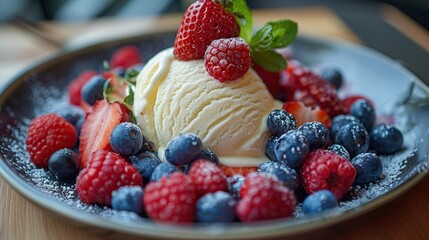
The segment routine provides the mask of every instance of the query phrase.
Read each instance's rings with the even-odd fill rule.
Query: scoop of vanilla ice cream
[[[272,110],[281,107],[281,103],[273,99],[258,75],[251,69],[242,77],[236,80],[222,83],[212,77],[206,72],[203,60],[183,61],[176,60],[173,54],[173,49],[169,48],[159,53],[146,64],[137,78],[137,83],[135,88],[133,109],[137,122],[146,138],[154,144],[154,148],[159,151],[160,159],[164,160],[164,151],[168,142],[181,133],[194,133],[200,137],[204,146],[214,151],[219,158],[221,163],[228,166],[256,166],[268,160],[265,154],[265,146],[269,133],[266,123],[266,118]]]

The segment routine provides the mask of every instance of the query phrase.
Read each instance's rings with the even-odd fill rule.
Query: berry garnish
[[[79,158],[74,151],[70,149],[65,148],[55,151],[50,157],[48,163],[48,169],[59,179],[65,180],[69,180],[74,178],[78,175],[79,171]]]
[[[304,135],[308,142],[310,149],[314,150],[315,149],[322,148],[326,145],[329,140],[329,130],[322,123],[318,122],[306,122],[297,129]]]
[[[178,167],[167,162],[162,162],[155,167],[150,177],[150,182],[154,182],[158,181],[164,177],[168,177],[172,175],[175,172],[179,172],[180,170]]]
[[[72,148],[77,140],[77,134],[74,126],[58,115],[52,113],[40,116],[32,120],[29,126],[25,144],[31,160],[38,167],[48,167],[48,160],[53,153],[63,148]]]
[[[275,148],[277,144],[277,142],[279,138],[278,136],[272,135],[268,140],[265,148],[265,152],[267,156],[268,156],[271,161],[277,161],[276,153],[275,152]]]
[[[219,160],[216,154],[210,149],[206,148],[207,149],[203,149],[198,157],[200,159],[204,159],[213,163],[216,165],[220,164],[219,163]]]
[[[110,136],[110,144],[113,150],[118,153],[125,156],[133,155],[137,153],[141,149],[143,142],[143,137],[141,129],[137,125],[130,122],[124,122],[117,125],[113,130]]]
[[[295,209],[296,203],[296,198],[293,191],[283,185],[283,183],[277,179],[278,178],[271,174],[264,174],[252,173],[247,176],[241,189],[240,193],[242,198],[238,203],[236,209],[236,213],[239,219],[243,222],[249,222],[290,217]]]
[[[141,55],[140,57],[139,49],[136,47],[131,45],[127,45],[120,48],[114,52],[110,60],[110,65],[112,69],[118,68],[119,67],[125,69],[126,69],[142,62]]]
[[[194,134],[187,133],[185,134],[181,134],[170,141],[167,145],[165,151],[165,157],[167,161],[174,165],[178,166],[182,166],[187,164],[193,161],[198,157],[202,150],[202,143],[200,138]]]
[[[318,213],[320,212],[337,207],[338,205],[338,201],[334,194],[331,191],[327,190],[319,190],[309,195],[304,199],[302,209],[305,215],[306,214]]]
[[[107,100],[100,100],[94,106],[92,112],[88,114],[82,126],[80,138],[80,147],[79,145],[81,167],[85,168],[91,154],[97,150],[101,149],[110,150],[110,136],[112,131],[119,123],[129,121],[130,119],[130,112],[125,106],[119,103],[108,103]]]
[[[268,71],[259,65],[255,63],[252,66],[252,67],[263,81],[270,93],[275,99],[282,99],[283,95],[289,96],[286,94],[282,93],[283,89],[281,88],[280,77],[280,73],[278,72],[274,72]]]
[[[244,176],[237,174],[235,175],[227,178],[228,188],[228,192],[232,195],[234,199],[239,200],[240,198],[240,190],[242,185],[243,185],[245,178]]]
[[[374,108],[365,100],[361,99],[356,101],[351,105],[351,106],[349,114],[357,118],[364,126],[367,130],[368,131],[370,131],[375,121],[376,116]]]
[[[149,182],[152,174],[155,168],[162,163],[156,155],[155,153],[151,152],[146,152],[139,154],[140,155],[130,157],[130,161],[133,166],[138,170],[142,177],[144,182],[145,183]]]
[[[213,193],[207,193],[197,201],[196,208],[196,221],[199,222],[209,223],[224,222],[232,222],[235,218],[235,207],[237,203],[235,199],[228,193],[221,191]]]
[[[227,11],[221,6],[212,1],[198,0],[189,6],[184,15],[177,33],[174,45],[174,54],[178,60],[186,61],[203,58],[205,52],[208,45],[214,40],[224,38],[238,37],[240,29],[238,24],[233,14]]]
[[[292,168],[296,168],[300,166],[309,152],[309,145],[307,140],[301,132],[297,130],[292,130],[284,134],[278,138],[275,148],[276,161],[287,165]]]
[[[403,135],[401,131],[395,127],[391,125],[385,124],[381,124],[373,128],[370,134],[370,142],[371,148],[375,150],[381,154],[390,154],[394,153],[398,151],[402,148],[403,142]]]
[[[289,80],[300,91],[299,94],[298,99],[303,102],[308,106],[319,107],[332,117],[337,115],[346,113],[347,111],[346,107],[340,99],[338,98],[336,90],[331,84],[307,68],[302,67],[299,63],[290,64],[286,71],[287,71]]]
[[[111,203],[113,209],[121,211],[127,211],[134,212],[138,214],[142,215],[144,210],[143,203],[143,188],[140,186],[124,186],[112,192],[112,196]]]
[[[334,140],[337,133],[341,128],[349,123],[353,122],[357,123],[362,124],[357,118],[351,115],[336,115],[332,120],[331,126],[331,130],[330,133]]]
[[[82,98],[81,93],[82,88],[85,84],[87,82],[94,76],[98,73],[96,72],[91,70],[87,70],[80,73],[79,76],[72,80],[68,86],[68,92],[69,102],[74,105],[82,107],[85,104]]]
[[[225,173],[227,177],[231,177],[237,174],[240,175],[247,176],[247,174],[254,172],[256,172],[257,168],[258,167],[232,167],[220,164],[219,163],[219,168]]]
[[[352,157],[358,154],[363,153],[367,151],[369,147],[369,135],[365,127],[359,123],[353,122],[347,124],[341,128],[340,128],[335,137],[335,143],[344,146],[349,153]]]
[[[85,113],[80,107],[72,106],[74,105],[70,105],[63,108],[54,111],[54,113],[68,121],[70,123],[76,126],[76,123],[81,119],[85,117]]]
[[[168,178],[164,177],[159,181],[150,183],[146,186],[144,196],[143,198],[145,210],[148,216],[155,221],[164,222],[193,222],[195,219],[196,205],[197,197],[194,184],[190,176],[188,176],[182,173],[174,173]]]
[[[203,159],[200,159],[193,162],[189,170],[189,175],[192,179],[194,183],[196,188],[197,196],[200,197],[207,193],[211,193],[219,191],[227,191],[227,177],[222,171],[222,170],[213,163]]]
[[[352,95],[343,99],[342,101],[346,107],[348,111],[349,111],[354,102],[361,99],[367,101],[370,105],[374,107],[375,106],[374,104],[369,98],[362,95]]]
[[[340,70],[336,68],[325,68],[321,71],[320,75],[323,79],[327,81],[338,90],[342,85],[343,83],[343,79],[342,74]]]
[[[268,116],[267,121],[267,125],[271,132],[276,135],[280,136],[285,133],[296,128],[296,121],[293,115],[287,112],[283,109],[274,109]]]
[[[349,190],[356,177],[356,170],[351,162],[331,151],[323,149],[319,149],[309,153],[301,168],[301,178],[303,186],[308,194],[324,189],[332,191],[337,199],[341,199]]]
[[[290,168],[284,164],[279,163],[270,161],[271,162],[266,162],[264,163],[259,166],[257,171],[260,172],[272,174],[274,175],[281,181],[289,188],[293,190],[297,188],[299,185],[299,179],[298,175],[294,169]]]
[[[122,157],[116,153],[104,150],[98,150],[92,154],[87,167],[82,170],[77,177],[76,186],[80,199],[86,203],[96,203],[106,205],[111,205],[111,196],[113,191],[123,186],[142,186],[142,180],[141,176],[134,166],[130,164]]]
[[[344,146],[337,144],[333,144],[329,146],[328,145],[327,150],[330,150],[339,155],[343,157],[348,160],[352,160],[351,159],[350,155],[346,148],[344,148]]]
[[[225,38],[214,40],[207,48],[205,55],[205,68],[209,75],[221,82],[229,81],[238,79],[244,75],[249,69],[250,65],[250,50],[249,46],[243,39],[239,38]]]
[[[322,123],[323,124],[328,128],[330,127],[331,123],[331,119],[327,113],[318,107],[313,108],[305,106],[302,102],[298,101],[292,101],[284,103],[283,108],[286,112],[291,113],[297,121],[297,125],[298,127],[307,122],[317,121]]]
[[[104,88],[104,85],[106,81],[101,75],[95,75],[87,82],[83,85],[81,92],[82,99],[88,104],[90,105],[94,105],[97,100],[100,100],[104,98],[103,92]]]
[[[376,154],[372,153],[363,153],[354,157],[351,161],[357,172],[355,183],[359,184],[363,184],[368,183],[374,181],[380,177],[383,171],[383,166],[381,160]]]

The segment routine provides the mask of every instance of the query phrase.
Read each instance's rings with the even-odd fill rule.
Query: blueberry
[[[102,76],[98,75],[92,77],[87,83],[86,82],[82,88],[81,93],[82,98],[86,103],[90,105],[94,105],[97,100],[103,99],[103,95],[104,85],[106,81]]]
[[[266,154],[272,162],[273,161],[277,161],[276,155],[275,152],[275,147],[277,143],[279,137],[274,135],[268,139],[265,150]]]
[[[375,150],[381,154],[391,154],[401,149],[403,144],[403,135],[401,131],[395,127],[391,125],[385,124],[381,124],[373,128],[370,134],[370,142],[371,148]]]
[[[139,156],[130,157],[130,161],[134,167],[138,170],[142,177],[144,182],[149,182],[150,179],[153,172],[156,167],[162,163],[156,155],[155,153],[151,152],[144,152],[144,153],[137,155]]]
[[[184,173],[188,173],[189,170],[193,162],[198,159],[204,159],[213,163],[217,165],[219,164],[219,160],[216,154],[211,150],[207,148],[205,149],[203,149],[199,155],[193,161],[182,166],[182,169]]]
[[[136,154],[141,148],[143,143],[143,137],[141,129],[135,124],[128,122],[124,122],[117,125],[113,130],[110,136],[110,144],[113,150],[119,154],[127,156]]]
[[[227,178],[228,188],[229,193],[233,196],[234,199],[239,200],[240,198],[240,191],[245,179],[245,177],[241,175],[237,174]]]
[[[349,123],[354,122],[360,123],[360,121],[355,117],[351,115],[337,115],[332,119],[331,126],[331,130],[330,134],[335,140],[335,137],[338,131],[344,126]]]
[[[320,190],[318,191],[313,193],[306,197],[303,202],[302,209],[305,215],[306,214],[317,213],[321,212],[325,210],[334,208],[338,206],[338,202],[335,196],[331,191],[327,190]]]
[[[207,193],[197,201],[196,206],[196,216],[197,222],[209,223],[222,222],[232,222],[235,218],[235,212],[236,200],[228,193],[219,191],[214,193]]]
[[[79,158],[74,151],[70,149],[65,148],[55,151],[50,157],[48,161],[48,169],[59,179],[65,180],[69,180],[75,178],[79,172]]]
[[[292,130],[279,137],[279,138],[275,147],[275,152],[277,161],[283,163],[292,168],[296,168],[300,166],[304,160],[309,151],[309,147],[308,142],[304,135],[300,131],[296,130]]]
[[[79,107],[75,106],[68,106],[63,108],[62,108],[55,111],[56,114],[65,119],[70,123],[74,125],[81,119],[84,119],[85,115],[84,111]]]
[[[150,177],[150,182],[153,182],[158,181],[163,177],[169,177],[172,173],[180,171],[177,167],[167,162],[164,162],[155,167]]]
[[[321,73],[321,77],[327,81],[337,89],[338,89],[342,86],[343,82],[343,79],[342,74],[339,69],[333,68],[324,68]]]
[[[152,145],[143,135],[142,140],[142,145],[141,149],[137,152],[137,155],[148,151],[151,152],[155,151],[153,150],[153,146]]]
[[[80,118],[80,119],[76,121],[75,125],[76,133],[77,131],[77,136],[80,136],[81,131],[83,123],[84,123],[85,118],[84,117]]]
[[[296,128],[296,121],[293,115],[287,112],[283,109],[274,109],[268,116],[267,121],[267,125],[270,130],[276,135],[279,136],[291,130]]]
[[[337,144],[330,145],[332,146],[327,147],[327,149],[332,151],[350,161],[351,158],[350,155],[345,147],[341,145]]]
[[[134,212],[138,214],[143,214],[143,201],[142,201],[144,193],[142,187],[138,186],[124,186],[112,192],[111,204],[113,209],[123,211],[127,211]]]
[[[202,150],[202,143],[199,137],[194,134],[181,134],[169,142],[165,150],[165,157],[167,161],[174,165],[178,166],[182,166],[191,162],[197,158],[200,154]]]
[[[258,168],[257,170],[258,172],[262,172],[269,173],[274,175],[280,180],[289,188],[293,190],[297,188],[299,185],[299,178],[297,172],[293,169],[290,168],[284,164],[283,164],[276,162],[269,161],[269,162],[262,163]]]
[[[337,134],[335,138],[335,143],[344,146],[349,153],[352,157],[367,151],[369,147],[369,135],[367,131],[363,125],[359,123],[355,122],[351,122],[340,129]]]
[[[372,153],[363,153],[354,157],[351,161],[356,170],[357,174],[354,182],[358,184],[363,184],[368,183],[374,181],[381,176],[383,170],[383,166],[381,161],[380,159],[376,154]]]
[[[350,109],[350,115],[354,116],[355,117],[360,121],[361,121],[365,128],[369,131],[370,131],[375,121],[376,114],[374,109],[367,101],[363,99],[359,99],[353,103]]]
[[[329,139],[329,130],[322,123],[318,122],[306,122],[299,127],[298,130],[301,131],[306,138],[308,142],[310,149],[315,150],[313,149],[323,148],[327,143]]]

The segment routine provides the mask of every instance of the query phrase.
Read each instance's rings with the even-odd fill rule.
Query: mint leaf
[[[216,2],[220,4],[222,6],[227,10],[232,13],[237,21],[240,27],[240,35],[238,35],[246,41],[246,42],[250,43],[252,37],[253,29],[253,20],[251,12],[247,5],[246,0],[216,0]]]
[[[110,71],[111,70],[109,62],[106,60],[104,60],[103,63],[103,69],[106,71]]]
[[[252,50],[262,52],[260,51],[271,50],[271,46],[273,42],[272,27],[271,25],[266,25],[260,29],[252,38],[249,44]]]
[[[110,84],[111,79],[107,79],[109,80],[106,80],[103,86],[103,95],[105,99],[109,100],[109,95],[114,92],[114,89]]]
[[[133,87],[129,87],[129,93],[124,100],[124,102],[131,110],[133,105],[134,99],[134,92],[132,88]]]
[[[283,48],[290,44],[295,38],[297,35],[298,29],[298,25],[294,22],[290,20],[279,20],[279,21],[267,23],[272,27],[272,42],[271,46],[273,49],[278,48]]]
[[[277,53],[272,50],[268,51],[264,51],[260,52],[256,51],[252,52],[252,60],[262,67],[266,70],[272,72],[278,72],[286,68],[287,64],[286,61],[283,56]]]

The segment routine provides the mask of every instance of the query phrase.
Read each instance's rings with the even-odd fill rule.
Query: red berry
[[[252,173],[247,176],[241,188],[240,193],[241,198],[236,207],[236,213],[239,219],[243,222],[247,222],[273,219],[290,217],[293,213],[296,206],[296,198],[293,191],[288,188],[273,175],[269,174],[264,174]]]
[[[76,186],[80,199],[85,203],[91,204],[95,203],[107,205],[111,205],[111,195],[113,191],[123,186],[142,186],[142,177],[135,167],[129,163],[122,157],[116,153],[104,150],[98,150],[91,155],[91,159],[88,166],[79,173],[76,182]]]
[[[109,93],[109,99],[114,99],[119,101],[123,101],[126,96],[126,91],[128,87],[128,85],[126,81],[122,79],[113,71],[108,71],[102,73],[103,78],[110,81],[109,84],[113,89],[113,93]]]
[[[297,122],[297,127],[301,126],[303,123],[317,121],[322,123],[323,124],[328,128],[330,127],[331,123],[331,119],[327,113],[319,108],[320,107],[316,107],[314,108],[305,106],[302,102],[298,101],[292,101],[284,103],[283,108],[284,110],[293,115]]]
[[[196,187],[197,196],[200,197],[207,193],[213,193],[217,191],[227,191],[227,177],[222,171],[222,170],[213,163],[203,159],[200,159],[193,162],[188,173],[188,174],[192,179]]]
[[[127,45],[127,46],[122,47],[115,51],[110,60],[110,65],[112,69],[116,68],[117,67],[128,68],[133,66],[142,62],[138,47],[136,47],[131,45]]]
[[[205,55],[205,67],[208,74],[221,82],[235,80],[241,77],[249,70],[250,64],[250,47],[243,39],[239,38],[230,38],[226,39],[218,39],[213,41],[207,48]]]
[[[164,177],[159,181],[150,183],[146,186],[143,199],[146,212],[150,218],[156,221],[167,222],[192,222],[195,220],[196,202],[197,201],[196,188],[190,176],[188,176],[182,173],[177,172],[168,177],[169,178]]]
[[[254,63],[253,68],[256,72],[261,78],[269,91],[273,97],[277,99],[281,99],[283,94],[282,91],[280,83],[280,72],[271,72],[266,70],[258,64]]]
[[[82,100],[81,94],[81,90],[84,84],[90,80],[91,78],[97,74],[98,73],[92,70],[88,70],[80,73],[79,76],[72,80],[68,86],[68,95],[70,104],[83,107],[86,111],[85,107],[86,103]]]
[[[254,172],[256,172],[257,168],[258,167],[230,167],[225,165],[219,164],[219,168],[225,173],[227,177],[231,177],[238,174],[238,175],[247,176],[247,174]]]
[[[348,192],[356,176],[356,171],[352,163],[341,156],[329,150],[319,149],[309,153],[301,168],[301,177],[303,185],[307,193],[310,194],[319,190],[326,189],[332,191],[337,198],[340,199]]]
[[[88,114],[81,128],[80,141],[80,160],[82,169],[86,167],[91,154],[97,150],[103,149],[106,150],[111,150],[110,143],[110,135],[113,130],[119,123],[129,121],[130,119],[130,111],[123,105],[117,102],[113,103],[108,103],[107,100],[102,100],[95,103],[92,112]]]
[[[210,0],[198,0],[189,6],[184,15],[174,43],[174,54],[178,60],[187,61],[197,59],[202,59],[208,45],[214,40],[224,38],[238,37],[239,33],[239,27],[237,22],[232,14],[226,11],[219,5]]]
[[[77,134],[73,125],[69,123],[63,118],[51,113],[37,117],[31,121],[28,130],[26,141],[26,147],[32,161],[38,167],[47,167],[50,156],[55,152],[63,148],[72,148],[77,140]]]
[[[294,85],[297,90],[300,90],[295,95],[295,99],[302,101],[305,105],[315,107],[319,106],[323,110],[331,117],[335,116],[339,114],[345,114],[347,111],[346,107],[340,99],[338,98],[336,90],[331,84],[307,68],[302,67],[299,63],[293,61],[289,61],[287,69],[284,72],[284,77]]]

